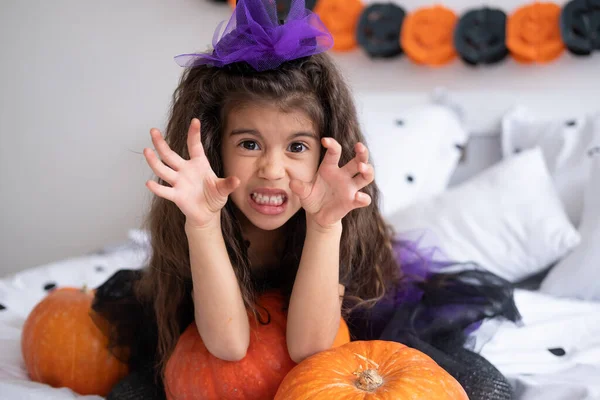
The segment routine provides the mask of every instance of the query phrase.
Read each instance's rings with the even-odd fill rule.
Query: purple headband
[[[305,0],[291,0],[289,13],[284,23],[280,25],[278,18],[275,0],[239,0],[233,13],[222,35],[218,38],[222,23],[217,27],[213,40],[214,51],[205,53],[182,54],[175,57],[177,64],[183,67],[191,67],[199,65],[207,65],[219,67],[238,62],[246,62],[257,71],[263,71],[276,68],[284,62],[308,56],[326,51],[333,46],[333,37],[316,14],[305,8]]]

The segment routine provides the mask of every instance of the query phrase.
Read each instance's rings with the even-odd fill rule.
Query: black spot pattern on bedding
[[[399,126],[404,126],[404,121],[401,119],[397,119],[395,122],[396,125]]]
[[[414,177],[411,175],[407,175],[406,178],[407,182],[412,183],[414,182]]]
[[[569,120],[564,123],[568,126],[575,126],[577,124],[576,120]]]
[[[553,354],[553,355],[561,357],[565,355],[566,353],[566,351],[562,348],[551,348],[547,350]]]
[[[0,311],[2,311],[6,309],[6,307],[2,304],[0,304]]]
[[[522,150],[519,148],[515,148],[514,151],[514,153],[520,153]]]
[[[45,291],[50,291],[56,288],[56,283],[52,282],[48,282],[50,283],[45,284],[43,288],[44,288]]]
[[[591,157],[597,154],[600,154],[600,146],[595,146],[597,147],[592,147],[592,148],[588,150],[588,156]]]
[[[103,266],[99,265],[95,267],[95,271],[98,272],[104,272],[105,270],[105,268]]]

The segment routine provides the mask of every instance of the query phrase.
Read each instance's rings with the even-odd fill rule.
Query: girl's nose
[[[280,156],[272,154],[266,154],[262,158],[260,164],[259,173],[259,177],[268,180],[275,180],[282,179],[285,175],[285,169],[284,162]]]

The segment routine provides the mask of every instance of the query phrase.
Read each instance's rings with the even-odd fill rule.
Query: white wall
[[[138,227],[146,209],[148,196],[143,182],[151,176],[140,151],[150,144],[148,131],[152,126],[164,127],[171,95],[182,70],[171,59],[175,54],[208,48],[216,23],[229,17],[230,11],[226,5],[205,0],[127,0],[82,1],[4,0],[0,3],[0,233],[0,276],[26,268],[81,254],[124,239],[128,229]],[[496,91],[503,90],[505,98],[518,100],[525,93],[545,91],[547,103],[559,105],[567,99],[581,100],[588,108],[598,100],[600,56],[577,60],[566,54],[558,61],[545,66],[523,67],[510,61],[491,68],[471,69],[458,62],[437,70],[414,66],[405,58],[374,62],[357,50],[335,56],[355,91],[415,92],[421,96],[439,85],[461,93],[476,92],[473,103],[484,109],[486,100],[493,104]],[[484,3],[468,0],[449,0],[444,3],[459,12]],[[508,12],[524,2],[506,0],[495,4]],[[412,0],[407,10],[435,2]],[[569,100],[568,109],[579,107]]]

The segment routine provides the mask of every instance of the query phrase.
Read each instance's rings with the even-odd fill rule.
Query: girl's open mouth
[[[285,209],[287,205],[287,196],[283,194],[269,195],[254,192],[250,194],[250,195],[248,200],[252,208],[261,213],[267,215],[276,215],[282,213]]]

